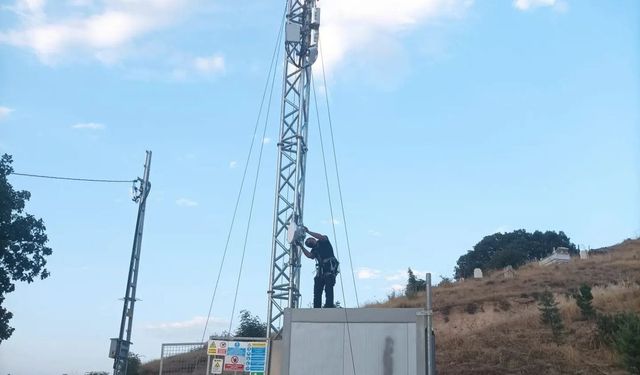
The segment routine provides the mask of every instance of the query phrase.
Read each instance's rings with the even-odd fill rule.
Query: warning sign
[[[227,371],[240,372],[244,372],[244,357],[233,355],[231,356],[227,356],[226,359],[224,366],[224,370]]]
[[[228,345],[226,341],[216,340],[210,340],[209,343],[207,354],[211,356],[220,355],[226,355],[227,351],[227,345]]]
[[[217,357],[212,359],[211,374],[220,374],[230,372],[244,373],[246,375],[264,375],[266,365],[267,343],[263,341],[240,341],[210,340],[207,352],[210,356]],[[224,356],[224,359],[219,357]]]
[[[213,359],[213,361],[211,369],[211,374],[222,374],[223,372],[223,359]]]

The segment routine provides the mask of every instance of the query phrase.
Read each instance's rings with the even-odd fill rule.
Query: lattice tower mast
[[[303,224],[303,217],[309,108],[310,92],[312,73],[311,67],[318,55],[318,35],[320,16],[320,10],[316,5],[316,0],[288,0],[285,29],[285,49],[280,131],[278,150],[276,185],[271,263],[268,296],[268,336],[273,337],[281,332],[281,320],[285,308],[298,308],[300,295],[301,239],[303,235],[299,229]]]

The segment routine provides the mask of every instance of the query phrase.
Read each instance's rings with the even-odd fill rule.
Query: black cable
[[[320,40],[318,43],[321,62],[325,97],[331,141],[338,189],[342,216],[350,264],[352,280],[353,282],[356,301],[357,306],[359,307],[359,299],[357,287],[355,279],[355,274],[353,266],[352,254],[349,237],[348,228],[344,206],[343,197],[336,150],[335,146],[335,142],[328,93],[328,88],[326,78],[324,59],[320,43]]]
[[[221,262],[218,272],[206,320],[204,329],[202,335],[201,342],[204,342],[209,320],[211,316],[215,299],[217,292],[222,271],[223,271],[225,260],[227,254],[231,236],[237,214],[238,208],[246,177],[247,172],[255,141],[262,113],[267,91],[271,80],[272,71],[275,71],[275,62],[277,54],[280,49],[280,40],[283,32],[285,15],[286,15],[286,7],[282,17],[281,24],[274,49],[269,70],[265,84],[252,138],[244,169],[239,191],[237,197],[233,214],[225,245]],[[260,141],[263,143],[264,139]]]
[[[332,202],[331,198],[330,187],[328,176],[326,159],[325,154],[318,106],[315,85],[313,78],[312,77],[311,82],[313,90],[313,95],[315,106],[321,145],[321,152],[323,160],[325,180],[326,184],[329,203],[329,207],[331,216],[331,222],[334,236],[334,240],[336,247],[336,254],[339,258],[339,252],[337,244],[336,225],[333,214]],[[347,330],[353,375],[357,374],[356,369],[353,351],[351,331],[348,316],[346,298],[342,273],[339,273],[340,284],[343,301],[345,305],[344,309],[346,326]],[[353,276],[353,268],[351,267],[352,274]],[[359,308],[359,301],[357,305]],[[357,291],[356,293],[356,299],[357,297]],[[355,282],[354,287],[355,289]]]
[[[121,180],[99,179],[78,178],[66,177],[55,176],[41,175],[21,173],[12,172],[11,175],[21,176],[26,177],[40,178],[49,179],[64,180],[73,181],[88,182],[111,183],[131,183],[137,180]]]

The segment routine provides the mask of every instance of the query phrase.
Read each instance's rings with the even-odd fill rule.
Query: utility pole
[[[132,326],[134,310],[136,299],[137,282],[140,258],[146,205],[146,201],[151,187],[149,180],[152,152],[146,150],[146,157],[143,178],[137,180],[138,186],[134,186],[134,195],[133,200],[138,203],[138,211],[134,238],[125,294],[120,328],[119,337],[111,339],[111,345],[109,357],[114,359],[114,375],[126,375],[128,362],[129,350],[131,343]]]
[[[301,233],[299,229],[303,224],[303,216],[310,90],[312,75],[311,67],[317,58],[320,16],[320,9],[316,7],[316,0],[287,0],[287,11],[285,29],[285,48],[280,130],[278,153],[271,261],[268,296],[269,300],[267,316],[268,328],[268,337],[277,336],[281,330],[281,320],[285,308],[297,308],[299,304],[300,290],[300,281]]]

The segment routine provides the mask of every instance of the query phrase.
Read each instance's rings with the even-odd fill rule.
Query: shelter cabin
[[[556,265],[554,264],[569,263],[570,259],[569,249],[565,247],[558,247],[553,249],[553,253],[547,257],[539,261],[539,264],[543,266]]]

